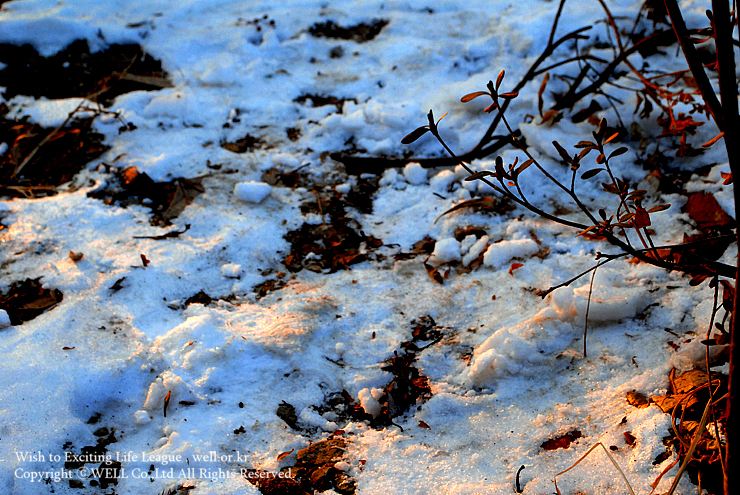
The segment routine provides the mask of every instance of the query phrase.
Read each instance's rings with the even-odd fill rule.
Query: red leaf
[[[619,156],[627,152],[629,148],[625,147],[620,147],[613,151],[609,156],[610,159],[614,157]]]
[[[695,221],[698,225],[699,230],[705,230],[735,225],[735,220],[725,212],[711,192],[697,192],[690,196],[686,205],[686,211],[691,219]]]
[[[666,209],[670,208],[671,204],[665,204],[661,205],[658,205],[651,208],[647,210],[648,213],[652,213],[666,210]]]
[[[724,136],[724,132],[722,132],[707,142],[702,145],[702,147],[709,147],[711,146],[720,139]]]
[[[582,433],[579,430],[575,429],[564,434],[546,441],[541,444],[541,448],[545,450],[555,450],[561,448],[568,448],[572,442],[577,439],[582,437]]]
[[[544,120],[543,111],[544,102],[543,97],[544,91],[549,80],[549,73],[546,73],[539,89],[538,96],[538,108],[540,117]]]
[[[634,226],[638,228],[644,228],[651,225],[650,217],[648,213],[645,209],[641,207],[637,207],[636,210],[635,215],[632,221]]]
[[[420,420],[419,422],[419,426],[423,428],[430,429],[431,431],[431,428],[428,424],[423,421]]]
[[[636,443],[636,438],[631,432],[627,431],[626,430],[623,434],[626,442],[629,446],[634,447]]]

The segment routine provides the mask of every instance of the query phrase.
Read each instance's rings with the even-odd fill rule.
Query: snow
[[[545,44],[559,2],[530,0],[519,6],[506,1],[452,0],[424,7],[414,2],[234,1],[173,2],[132,0],[125,2],[25,0],[5,2],[0,10],[0,43],[30,44],[48,56],[81,37],[97,52],[112,43],[137,43],[162,62],[175,87],[154,91],[136,91],[116,97],[111,109],[137,130],[119,133],[120,121],[106,114],[93,125],[111,148],[53,197],[4,199],[0,206],[3,294],[13,281],[39,278],[44,287],[61,289],[65,298],[54,308],[18,326],[0,309],[0,484],[14,495],[98,493],[87,474],[69,470],[86,488],[71,488],[69,481],[31,482],[32,474],[51,479],[65,471],[64,454],[98,444],[97,429],[107,427],[117,441],[105,446],[131,476],[117,479],[117,494],[159,493],[188,484],[190,495],[260,493],[240,473],[241,468],[275,472],[296,462],[296,454],[278,456],[334,435],[348,439],[347,452],[333,467],[355,478],[358,495],[384,493],[512,493],[519,466],[524,493],[553,493],[552,476],[570,466],[595,442],[617,446],[614,457],[641,494],[674,458],[654,466],[671,419],[654,406],[638,410],[625,402],[625,391],[636,389],[650,396],[666,392],[670,368],[689,369],[702,360],[713,291],[705,285],[691,288],[683,276],[620,258],[597,270],[592,289],[589,274],[541,299],[537,293],[592,267],[596,253],[615,249],[520,209],[504,212],[466,208],[439,216],[475,194],[496,195],[486,184],[468,181],[462,167],[428,169],[415,162],[375,174],[351,176],[328,154],[354,148],[376,156],[442,156],[440,144],[428,134],[410,146],[401,146],[401,137],[426,122],[432,108],[448,145],[457,152],[472,148],[489,125],[482,101],[460,104],[460,95],[481,89],[505,67],[504,89],[514,85]],[[358,249],[366,258],[347,269],[289,272],[283,263],[292,246],[285,236],[306,224],[321,229],[333,222],[319,196],[347,201],[346,217],[384,244],[374,252],[366,243]],[[344,391],[370,416],[380,418],[382,394],[394,376],[382,367],[412,341],[412,321],[429,315],[444,337],[419,351],[414,366],[428,379],[432,397],[380,427],[346,417],[328,405],[332,395]],[[113,180],[111,170],[134,166],[156,181],[200,177],[204,189],[166,229],[151,226],[146,206],[108,204],[87,195]],[[509,113],[550,173],[568,183],[570,175],[550,141],[557,140],[567,149],[591,135],[592,125],[564,119],[552,127],[524,117],[537,114],[538,81],[524,88]],[[658,243],[679,242],[687,229],[682,196],[663,195],[635,160],[635,142],[614,169],[671,209],[651,215]],[[609,461],[595,455],[558,480],[570,493],[625,493]],[[57,100],[19,96],[7,101],[9,116],[55,127],[80,104],[80,98]],[[537,206],[578,214],[559,189],[531,167],[524,174],[523,191]],[[365,42],[311,36],[310,26],[331,20],[345,27],[376,19],[390,20],[375,39]],[[732,216],[732,186],[723,186],[720,174],[729,170],[725,157],[710,151],[701,164],[716,164],[707,176],[690,179],[688,191],[709,190]],[[605,36],[598,2],[567,2],[560,28],[594,24],[594,37]],[[370,213],[349,204],[360,180],[379,178]],[[544,452],[541,442],[577,427],[584,435],[568,449]],[[588,183],[576,183],[588,205],[611,205],[614,198]],[[248,152],[235,154],[219,146],[248,134],[264,142]],[[270,182],[262,176],[273,167],[281,174],[306,174],[297,188]],[[160,476],[148,473],[149,465],[164,469],[206,468],[211,475]],[[424,264],[458,264],[440,285],[429,276]],[[609,2],[615,18],[635,15],[636,1]],[[432,255],[404,256],[426,237],[435,242]],[[296,429],[275,413],[284,401],[295,408]],[[335,96],[343,105],[318,105],[304,95]],[[259,298],[254,287],[269,282],[285,284]],[[697,131],[696,144],[715,137],[709,123]],[[472,162],[472,170],[494,169],[493,156]],[[588,304],[588,359],[583,356],[583,325]],[[666,473],[657,491],[666,492],[677,470]],[[508,148],[501,153],[507,165],[522,154]],[[625,428],[638,438],[634,449],[623,442]],[[696,493],[684,477],[676,494]],[[486,232],[458,237],[457,230],[472,227]],[[202,290],[212,302],[186,302]],[[175,238],[153,239],[169,230],[183,232]],[[738,251],[732,246],[722,259],[729,263]],[[71,261],[69,251],[84,253],[82,261]],[[625,96],[625,117],[635,105]],[[597,115],[614,119],[610,109]],[[295,141],[285,131],[298,129]]]
[[[415,185],[419,185],[423,184],[427,182],[427,171],[417,162],[411,162],[404,167],[403,174],[406,180],[410,184]]]
[[[461,244],[454,238],[448,238],[437,241],[432,255],[435,261],[442,263],[460,259],[461,255]]]
[[[234,193],[239,200],[251,203],[260,203],[270,194],[272,187],[266,183],[258,181],[248,181],[237,183],[234,188]]]
[[[494,268],[500,268],[510,261],[515,258],[526,258],[533,255],[538,252],[539,248],[534,240],[530,239],[520,239],[516,240],[505,240],[492,244],[486,251],[484,257],[484,264]]]
[[[11,322],[10,318],[6,310],[0,310],[0,328],[5,328],[9,326],[10,326]]]

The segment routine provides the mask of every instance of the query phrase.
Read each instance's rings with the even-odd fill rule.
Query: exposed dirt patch
[[[151,224],[157,226],[166,226],[182,212],[186,206],[205,190],[202,184],[203,177],[189,178],[177,178],[170,181],[157,182],[150,178],[146,173],[140,172],[134,167],[130,167],[117,172],[112,179],[100,189],[90,192],[87,196],[103,200],[107,204],[114,204],[123,207],[133,204],[143,205],[151,209],[153,214],[150,220]]]
[[[0,44],[0,62],[6,65],[0,70],[0,85],[6,88],[2,97],[9,99],[17,95],[55,99],[82,97],[105,106],[110,105],[116,96],[135,90],[158,90],[171,85],[159,62],[144,53],[139,45],[113,45],[103,51],[91,54],[87,41],[78,39],[53,57],[41,57],[31,45],[19,46]],[[98,157],[109,148],[103,144],[104,136],[91,130],[95,117],[107,112],[100,107],[93,108],[93,117],[83,115],[80,119],[72,115],[66,125],[57,129],[47,128],[22,120],[7,120],[8,106],[0,104],[0,142],[9,143],[8,149],[0,156],[0,194],[29,197],[37,197],[55,194],[57,186],[67,182],[89,162]],[[135,130],[135,126],[122,122],[121,131]]]
[[[76,453],[70,441],[63,446],[65,453],[65,470],[78,470],[88,464],[94,464],[93,468],[86,469],[90,472],[89,486],[106,489],[111,485],[117,485],[122,466],[121,462],[114,460],[115,456],[109,456],[107,446],[117,441],[114,428],[100,427],[92,432],[97,439],[96,445],[83,447]],[[88,420],[88,424],[96,424],[102,415],[97,413]],[[77,482],[75,487],[70,481],[70,487],[84,488],[83,480],[73,480]]]
[[[269,279],[261,283],[256,285],[253,289],[253,293],[255,293],[257,300],[261,299],[271,292],[284,288],[287,283],[284,277],[285,273],[279,272],[276,279]],[[284,275],[281,277],[280,275]]]
[[[374,416],[365,411],[362,405],[345,390],[331,394],[323,405],[317,408],[320,414],[331,411],[337,418],[339,422],[362,421],[375,428],[382,428],[396,424],[392,420],[403,415],[427,401],[433,396],[428,379],[415,366],[417,355],[429,347],[439,342],[444,336],[444,328],[437,325],[432,317],[427,315],[411,321],[411,339],[400,344],[400,351],[394,351],[394,356],[387,359],[381,364],[381,369],[390,373],[392,377],[388,384],[383,387],[383,394],[378,400],[380,407],[379,415]]]
[[[6,88],[3,97],[9,99],[17,95],[39,97],[43,96],[52,99],[75,97],[87,97],[104,105],[110,105],[116,96],[136,90],[158,90],[172,85],[167,78],[167,73],[161,68],[161,62],[144,53],[138,44],[113,45],[101,52],[91,53],[86,40],[77,40],[62,51],[50,57],[41,57],[31,45],[16,46],[0,43],[0,62],[7,64],[0,72],[0,85]]]
[[[372,236],[365,235],[357,221],[347,216],[346,206],[353,206],[365,213],[372,211],[372,195],[377,189],[377,179],[360,180],[344,198],[341,193],[331,190],[319,191],[315,190],[316,201],[303,204],[300,208],[304,214],[320,214],[322,218],[329,217],[329,221],[316,224],[306,222],[298,229],[287,233],[284,238],[292,245],[283,262],[289,271],[297,272],[303,269],[319,272],[326,270],[333,272],[347,268],[351,265],[370,259],[373,251],[382,245],[382,241]]]
[[[220,145],[223,148],[229,151],[240,154],[260,148],[264,146],[264,141],[247,133],[244,137],[232,142],[225,142]]]
[[[673,456],[671,452],[678,454],[679,462],[684,461],[689,446],[698,434],[701,419],[708,402],[712,396],[715,401],[715,414],[719,422],[720,435],[724,435],[727,403],[726,396],[728,376],[717,372],[711,372],[712,395],[709,391],[710,383],[707,371],[698,369],[688,370],[677,376],[674,368],[670,373],[668,391],[666,395],[650,397],[650,401],[656,405],[665,413],[676,419],[676,425],[669,430],[669,436],[664,439],[664,443],[669,447],[669,451],[655,459],[654,464],[661,462]],[[693,484],[698,484],[710,494],[723,494],[723,485],[722,465],[719,451],[725,447],[720,445],[715,435],[713,423],[709,421],[697,442],[697,447],[687,468],[687,472]]]
[[[327,96],[314,94],[305,94],[307,95],[302,95],[294,99],[293,101],[304,105],[308,101],[310,101],[313,107],[318,107],[330,105],[334,105],[340,115],[343,111],[343,107],[346,101],[352,101],[357,104],[357,100],[353,98],[340,98],[331,95]]]
[[[352,40],[360,43],[372,40],[376,37],[389,22],[388,20],[380,19],[376,19],[369,23],[362,23],[347,27],[343,27],[330,20],[323,23],[316,23],[309,28],[309,34],[316,37]]]
[[[69,181],[89,162],[98,157],[109,148],[103,144],[104,136],[91,130],[94,117],[79,119],[71,119],[67,126],[58,130],[29,123],[24,120],[18,121],[8,120],[5,116],[8,110],[6,104],[0,104],[0,142],[8,143],[8,148],[0,157],[0,194],[18,197],[42,197],[56,194],[58,186]]]
[[[12,325],[19,325],[26,321],[30,321],[46,311],[52,309],[63,300],[63,295],[61,291],[57,289],[50,289],[44,288],[38,278],[14,282],[6,293],[0,293],[0,309],[4,310],[8,313]]]
[[[347,445],[347,440],[339,435],[334,435],[313,444],[297,452],[297,461],[295,465],[280,470],[286,476],[289,472],[293,476],[282,478],[274,476],[273,472],[271,476],[259,477],[260,472],[256,470],[247,470],[251,475],[246,478],[257,487],[263,495],[302,495],[331,490],[344,495],[350,495],[355,493],[355,481],[346,473],[338,469],[334,466],[344,456]]]

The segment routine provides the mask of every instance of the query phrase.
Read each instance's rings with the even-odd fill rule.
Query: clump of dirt
[[[309,35],[316,37],[351,40],[361,43],[373,40],[390,21],[383,19],[377,19],[369,23],[362,23],[347,27],[343,27],[330,20],[322,23],[316,23],[309,28]]]
[[[202,181],[205,177],[187,178],[177,178],[170,181],[157,182],[150,178],[146,173],[140,172],[134,167],[130,167],[117,172],[112,180],[99,189],[88,193],[89,197],[103,200],[107,204],[114,204],[124,207],[134,204],[142,205],[151,209],[153,214],[149,222],[155,226],[167,226],[199,195],[205,191]]]
[[[30,321],[48,310],[52,309],[64,299],[61,290],[44,288],[40,282],[40,278],[14,282],[10,287],[8,291],[4,293],[0,293],[0,308],[7,312],[12,325],[19,325],[26,321]]]
[[[271,167],[262,173],[261,180],[273,186],[280,186],[292,188],[295,188],[303,184],[307,183],[307,175],[301,174],[297,169],[289,172],[282,172],[275,167]]]
[[[42,96],[52,99],[75,97],[85,97],[107,106],[111,104],[115,97],[128,92],[139,90],[156,90],[172,86],[165,71],[161,68],[161,62],[144,53],[142,47],[137,44],[113,45],[102,51],[91,54],[87,40],[77,40],[62,51],[50,57],[43,57],[30,45],[17,46],[6,44],[0,44],[0,62],[6,65],[0,72],[0,85],[6,88],[2,97],[9,99],[17,95],[26,95],[38,98]]]

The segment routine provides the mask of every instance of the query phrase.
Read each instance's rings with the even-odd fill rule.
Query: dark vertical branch
[[[738,113],[738,91],[732,34],[733,26],[730,15],[728,0],[712,0],[712,12],[707,13],[711,21],[714,32],[721,102],[721,109],[725,132],[724,141],[727,152],[730,169],[734,177],[740,178],[740,149],[735,135],[740,128],[740,117]],[[731,321],[731,333],[726,431],[726,460],[724,478],[724,494],[728,495],[736,490],[730,488],[738,484],[735,480],[740,468],[740,453],[738,449],[740,442],[737,420],[733,421],[732,417],[740,414],[740,405],[737,391],[740,386],[740,355],[738,355],[738,340],[740,336],[740,320],[738,316],[739,304],[736,290]],[[735,182],[734,191],[735,211],[740,213],[740,188]],[[740,273],[740,259],[739,257],[736,284]],[[738,246],[740,246],[740,236],[738,236]]]
[[[722,131],[725,129],[720,103],[714,91],[707,75],[702,65],[700,56],[690,38],[681,12],[676,0],[663,0],[668,13],[675,33],[696,83],[704,101],[707,103],[709,111],[712,115],[718,128]]]

